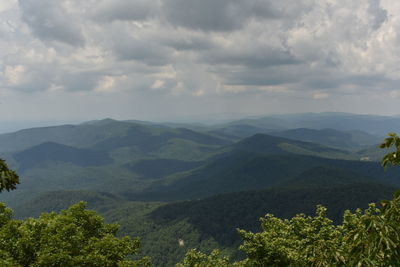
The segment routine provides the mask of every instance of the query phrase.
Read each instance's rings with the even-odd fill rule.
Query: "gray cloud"
[[[92,16],[96,19],[102,21],[127,20],[139,21],[147,19],[157,15],[158,9],[160,4],[158,0],[154,0],[150,1],[146,0],[133,0],[129,1],[121,0],[102,0],[92,11]]]
[[[211,40],[204,36],[194,35],[184,35],[177,33],[179,34],[172,35],[168,34],[159,39],[161,39],[161,43],[178,51],[190,50],[191,51],[206,51],[210,49],[216,48],[216,44]]]
[[[120,60],[134,60],[150,65],[156,66],[165,65],[171,62],[171,54],[173,51],[159,44],[155,43],[150,40],[145,40],[138,38],[125,36],[121,37],[113,43],[113,48],[115,53]]]
[[[281,15],[279,10],[274,8],[272,4],[268,1],[256,1],[252,0],[248,1],[233,0],[205,0],[201,1],[191,0],[165,0],[163,3],[165,18],[174,25],[198,30],[211,31],[230,31],[243,28],[246,24],[253,16],[265,18],[275,18]]]
[[[62,75],[55,77],[55,85],[61,87],[61,89],[69,91],[82,91],[91,90],[95,89],[101,76],[99,73],[87,72],[80,72],[76,73],[66,73]]]
[[[165,14],[168,21],[177,26],[189,28],[197,30],[203,30],[207,31],[211,30],[218,31],[229,31],[243,27],[247,19],[241,11],[237,1],[221,0],[206,0],[202,1],[190,0],[167,0],[164,2]]]
[[[287,65],[301,63],[288,51],[282,51],[271,48],[264,48],[263,50],[233,51],[223,51],[222,49],[208,53],[205,53],[204,60],[210,64],[240,65],[246,66],[250,68],[262,68],[270,66]]]
[[[28,25],[34,34],[39,38],[46,41],[57,41],[73,45],[81,45],[85,42],[79,25],[76,24],[76,20],[68,14],[62,6],[62,1],[42,0],[19,0],[19,4],[22,12],[22,18]]]
[[[400,93],[396,93],[400,79],[398,64],[400,52],[398,33],[400,29],[399,19],[400,5],[395,2],[372,0],[349,1],[285,0],[278,1],[262,0],[153,0],[100,0],[19,0],[17,5],[10,3],[1,14],[0,32],[4,38],[0,39],[0,95],[12,95],[17,92],[22,97],[27,92],[53,96],[64,95],[58,101],[63,102],[67,94],[78,94],[92,105],[94,110],[102,110],[92,99],[106,99],[105,95],[117,101],[131,97],[141,103],[154,99],[170,101],[169,106],[181,106],[176,103],[184,100],[193,104],[185,107],[196,107],[192,113],[200,112],[204,105],[195,106],[196,101],[209,102],[224,107],[223,99],[234,102],[233,108],[242,103],[254,103],[252,110],[263,110],[261,98],[265,96],[299,107],[320,101],[337,100],[347,93],[357,94],[366,103],[372,103],[372,99],[400,99]],[[278,108],[283,105],[270,102],[270,107]],[[301,97],[302,104],[292,104]],[[388,104],[384,107],[396,107]]]
[[[239,68],[237,69],[229,68],[219,74],[224,78],[225,83],[228,85],[251,86],[261,86],[280,85],[291,84],[296,82],[300,82],[304,79],[303,75],[306,74],[301,69],[300,71],[301,65],[295,66],[285,65],[287,66],[259,68],[257,69]]]
[[[388,17],[387,11],[381,8],[380,3],[380,1],[373,0],[369,0],[369,6],[368,10],[371,15],[373,18],[371,22],[372,22],[372,29],[376,30],[381,27],[382,24],[386,21],[387,21]]]
[[[298,1],[282,0],[278,2],[269,0],[249,0],[245,1],[237,0],[205,0],[201,1],[193,0],[163,0],[163,14],[168,22],[176,26],[197,30],[223,32],[237,30],[245,28],[247,23],[255,19],[267,20],[281,19],[285,19],[286,23],[291,22],[295,18],[300,16],[312,6],[312,1]]]

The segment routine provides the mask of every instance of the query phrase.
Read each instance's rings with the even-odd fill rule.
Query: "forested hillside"
[[[336,223],[340,223],[343,212],[347,209],[366,208],[368,204],[391,196],[400,183],[400,173],[394,169],[383,170],[379,162],[359,159],[373,155],[378,149],[355,151],[355,147],[377,147],[375,137],[369,134],[352,131],[303,129],[280,131],[276,128],[271,130],[275,136],[262,132],[243,138],[218,126],[206,127],[172,128],[168,125],[134,122],[121,122],[108,119],[79,125],[61,126],[25,130],[0,136],[5,148],[0,150],[10,164],[21,176],[18,191],[1,193],[0,198],[13,208],[18,218],[37,217],[41,212],[60,211],[82,200],[88,202],[88,207],[99,212],[110,222],[121,224],[120,235],[141,236],[142,248],[138,257],[151,256],[154,266],[172,266],[183,258],[188,249],[195,248],[207,253],[217,248],[234,259],[239,259],[244,256],[235,249],[242,241],[235,228],[251,231],[260,231],[258,218],[270,212],[281,218],[290,218],[299,213],[313,214],[316,205],[322,204],[328,208],[328,216]],[[263,124],[244,127],[240,124],[233,123],[231,128],[253,130],[266,129]],[[324,133],[331,142],[322,142]]]

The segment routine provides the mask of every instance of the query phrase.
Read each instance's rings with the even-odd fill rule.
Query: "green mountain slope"
[[[335,186],[339,186],[348,184],[367,183],[374,183],[379,182],[379,180],[372,178],[365,174],[357,173],[351,170],[345,169],[335,168],[331,166],[320,166],[313,168],[309,169],[303,172],[294,178],[279,185],[280,187],[297,188],[330,188]]]
[[[6,154],[21,172],[21,184],[17,191],[0,195],[2,199],[11,203],[19,217],[35,216],[44,211],[57,211],[81,200],[89,201],[89,207],[100,211],[107,219],[121,224],[121,235],[128,234],[142,237],[143,254],[153,256],[155,266],[172,266],[191,248],[198,248],[205,251],[221,247],[228,255],[240,240],[235,228],[258,231],[258,218],[269,212],[286,219],[299,212],[313,213],[317,204],[328,206],[330,217],[339,222],[343,209],[365,207],[367,203],[390,197],[396,186],[400,186],[400,172],[390,168],[385,172],[377,162],[361,162],[360,155],[314,143],[263,134],[257,134],[232,144],[238,134],[264,129],[272,122],[277,128],[289,122],[293,125],[303,120],[312,125],[322,125],[320,119],[324,117],[331,121],[336,121],[331,117],[320,114],[314,121],[309,117],[278,117],[264,121],[264,125],[247,127],[242,124],[232,124],[229,129],[239,131],[230,136],[231,131],[221,132],[204,129],[200,132],[184,129],[174,129],[157,125],[107,120],[97,121],[75,126],[66,126],[32,129],[9,135],[0,135],[0,145],[7,151],[12,148],[20,151]],[[305,137],[309,132],[313,141],[321,139],[321,135],[329,134],[335,137],[334,143],[343,137],[342,132],[318,130],[285,131]],[[160,201],[177,201],[191,200],[167,204]],[[178,244],[180,239],[184,240],[184,245]],[[360,139],[369,135],[360,134]],[[143,203],[138,200],[153,202]]]
[[[165,225],[186,221],[201,233],[203,239],[215,240],[222,247],[236,247],[240,241],[236,231],[237,228],[255,231],[260,231],[258,219],[267,213],[271,213],[281,218],[289,218],[298,213],[314,214],[316,205],[322,204],[328,208],[328,216],[337,223],[341,221],[344,210],[349,209],[353,210],[360,207],[365,208],[368,203],[375,202],[390,197],[396,188],[370,183],[358,183],[324,188],[299,188],[295,189],[283,188],[278,188],[259,191],[253,191],[233,193],[215,196],[202,200],[196,200],[163,205],[151,213],[150,218],[158,224]]]
[[[253,190],[286,184],[290,181],[302,178],[300,175],[315,168],[324,167],[336,168],[341,170],[333,173],[326,172],[333,177],[336,175],[345,175],[346,179],[354,173],[360,177],[364,177],[367,181],[373,180],[385,184],[395,184],[400,185],[400,174],[389,169],[386,173],[378,163],[354,161],[325,159],[321,158],[298,155],[263,155],[251,153],[232,153],[209,164],[204,167],[182,175],[176,180],[166,185],[154,185],[151,189],[147,189],[144,193],[131,193],[127,192],[125,196],[131,199],[140,200],[177,200],[202,198],[216,194],[247,190]]]
[[[328,159],[332,158],[353,158],[351,153],[308,142],[299,141],[262,134],[258,134],[229,146],[222,146],[229,141],[184,129],[168,129],[131,125],[124,135],[108,138],[90,148],[75,148],[53,143],[47,143],[16,153],[14,159],[23,172],[20,189],[27,195],[56,190],[90,190],[110,192],[120,194],[132,200],[146,200],[167,201],[202,198],[216,194],[259,189],[279,185],[310,169],[321,166],[331,166],[353,171],[359,174],[365,174],[374,179],[399,184],[400,178],[392,172],[383,173],[379,165],[375,163]],[[1,199],[9,201],[13,199],[8,196]],[[107,153],[112,157],[112,161],[107,157]],[[108,120],[101,122],[108,125]],[[184,153],[188,149],[192,153]]]
[[[11,192],[6,196],[0,195],[1,200],[15,203],[17,199],[26,200],[19,192],[23,191],[26,196],[30,195],[34,196],[44,191],[61,190],[97,190],[111,192],[119,192],[123,190],[138,192],[149,186],[154,180],[161,179],[171,174],[195,168],[200,166],[200,162],[219,152],[220,147],[231,142],[208,134],[200,133],[185,129],[173,129],[165,127],[145,125],[127,122],[121,122],[107,119],[74,126],[60,126],[30,129],[6,135],[0,135],[0,146],[6,150],[9,148],[18,149],[26,146],[30,147],[14,152],[2,153],[7,162],[21,174],[21,183],[18,192]],[[151,167],[146,171],[147,166]],[[12,195],[16,196],[14,200]]]
[[[124,165],[124,167],[128,169],[133,172],[138,174],[145,178],[148,177],[158,178],[162,178],[175,173],[179,172],[186,171],[202,166],[205,162],[191,161],[184,161],[173,159],[143,159],[145,160],[140,160],[136,162]]]
[[[340,150],[309,142],[305,142],[296,140],[279,137],[263,134],[256,134],[256,135],[242,140],[233,145],[234,149],[248,152],[252,152],[266,154],[298,154],[331,158],[354,159],[354,156],[350,153],[346,151]]]
[[[121,235],[140,236],[142,241],[142,254],[152,256],[155,266],[172,266],[181,259],[188,249],[193,248],[209,251],[215,248],[223,249],[225,253],[230,254],[240,241],[235,228],[257,231],[259,226],[258,218],[269,212],[285,219],[301,212],[312,214],[319,203],[328,207],[329,211],[328,215],[338,223],[344,209],[355,209],[391,196],[395,188],[390,186],[379,184],[378,172],[389,176],[393,173],[383,173],[379,164],[328,159],[291,154],[273,155],[262,155],[255,153],[237,151],[237,153],[229,153],[206,166],[209,180],[202,180],[201,176],[197,177],[198,183],[188,182],[179,190],[168,192],[170,199],[178,199],[175,194],[183,193],[192,197],[194,193],[204,197],[222,190],[212,191],[216,185],[230,188],[236,186],[235,191],[244,190],[243,185],[254,183],[252,189],[260,189],[266,174],[271,174],[272,180],[281,177],[274,183],[269,183],[276,186],[263,190],[238,192],[212,196],[204,199],[165,204],[156,202],[144,203],[127,201],[123,196],[114,194],[83,191],[60,191],[44,193],[16,207],[17,216],[34,216],[43,211],[58,210],[80,200],[89,201],[89,207],[100,211],[108,220],[121,223]],[[203,172],[205,169],[198,169],[192,173]],[[180,246],[178,240],[184,240],[184,245]],[[233,257],[241,257],[234,253]],[[154,192],[160,195],[164,192]],[[228,170],[233,171],[227,175]]]
[[[134,236],[141,236],[142,244],[142,255],[150,255],[153,259],[154,266],[172,266],[181,259],[188,249],[195,248],[205,251],[210,251],[215,248],[223,249],[224,253],[230,254],[234,257],[241,257],[232,252],[241,241],[236,231],[237,228],[255,231],[259,231],[259,223],[258,219],[268,213],[272,213],[281,218],[288,218],[298,213],[314,214],[316,205],[322,204],[328,207],[328,216],[340,223],[344,209],[355,209],[359,207],[366,207],[368,203],[375,202],[386,198],[390,198],[395,188],[372,183],[350,183],[331,187],[295,188],[287,188],[283,187],[257,191],[238,192],[214,196],[201,200],[188,201],[168,204],[141,210],[139,216],[135,213],[138,203],[131,209],[129,204],[123,207],[105,212],[104,215],[111,220],[119,222],[122,226],[120,234],[128,234]],[[184,240],[184,246],[179,245],[179,240]]]
[[[380,182],[400,185],[400,175],[392,170],[385,172],[377,162],[365,162],[357,160],[342,160],[319,157],[321,155],[335,157],[342,155],[352,157],[350,153],[316,144],[260,134],[253,136],[225,148],[226,152],[219,155],[213,159],[206,162],[205,166],[177,175],[171,175],[166,179],[154,182],[152,186],[141,193],[126,192],[124,196],[136,200],[160,200],[165,201],[202,198],[216,194],[247,190],[253,190],[280,185],[297,178],[301,173],[320,167],[330,167],[343,170],[343,172],[330,173],[331,178],[345,174],[347,179],[350,172]]]
[[[92,166],[97,166],[110,164],[113,162],[107,152],[76,148],[52,142],[47,142],[16,153],[13,155],[14,159],[19,163],[18,171],[22,172],[28,169],[41,166],[45,163],[50,161],[70,163],[81,167]]]
[[[126,201],[119,197],[110,193],[90,191],[80,191],[60,190],[58,191],[51,191],[43,193],[34,198],[28,202],[25,203],[14,208],[15,215],[19,218],[35,217],[39,216],[41,212],[58,212],[69,207],[71,205],[83,200],[88,203],[88,208],[100,211],[106,210],[123,205]]]

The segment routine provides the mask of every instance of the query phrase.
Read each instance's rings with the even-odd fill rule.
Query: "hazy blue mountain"
[[[182,139],[206,145],[225,145],[230,143],[229,141],[209,135],[182,128],[176,129],[157,129],[141,126],[143,125],[136,125],[129,128],[125,135],[111,137],[95,144],[92,149],[111,151],[122,147],[135,146],[144,153],[148,153],[156,150],[163,146],[167,145],[170,140],[175,139]]]
[[[4,152],[22,150],[32,146],[47,142],[54,142],[76,147],[88,147],[106,140],[106,139],[120,137],[131,134],[131,127],[156,135],[163,131],[173,130],[174,126],[188,128],[195,132],[211,133],[211,136],[218,137],[223,140],[235,140],[253,135],[259,133],[265,133],[279,130],[280,131],[299,128],[322,129],[328,128],[347,131],[352,130],[359,130],[382,137],[391,131],[396,132],[400,130],[400,117],[395,117],[368,115],[360,115],[344,113],[306,113],[303,114],[272,115],[255,119],[243,119],[224,124],[211,126],[193,124],[169,124],[134,121],[119,121],[108,119],[92,121],[76,125],[67,125],[33,128],[0,135],[0,152]],[[317,140],[306,140],[315,142]],[[293,138],[295,136],[286,136]]]
[[[357,150],[369,147],[378,143],[383,139],[361,131],[356,130],[350,131],[341,131],[333,129],[321,129],[321,130],[302,128],[297,129],[293,129],[282,131],[277,131],[268,133],[272,135],[292,139],[321,144],[327,146],[333,147],[341,149],[352,150]]]
[[[127,146],[131,144],[137,144],[145,139],[147,143],[142,146],[149,146],[153,141],[155,146],[161,142],[173,138],[182,138],[197,142],[204,144],[216,144],[229,143],[229,141],[214,136],[185,129],[174,129],[167,127],[161,127],[158,125],[135,123],[137,122],[118,121],[110,119],[103,119],[105,120],[92,121],[76,125],[66,125],[47,127],[33,128],[0,135],[0,152],[5,152],[22,150],[46,142],[53,142],[76,147],[91,147],[96,145],[97,148],[115,148],[122,145]],[[146,140],[150,135],[152,138]]]
[[[381,149],[378,143],[376,144],[371,146],[365,149],[359,150],[356,154],[361,158],[371,161],[381,161],[385,154],[392,152],[395,150],[394,148],[390,149]]]
[[[33,128],[18,131],[13,133],[1,134],[0,137],[0,152],[15,151],[21,150],[47,142],[53,142],[76,147],[88,147],[104,140],[108,138],[126,134],[129,128],[133,125],[132,123],[116,121],[111,119],[105,119],[76,125],[66,125],[45,127]]]
[[[257,127],[252,125],[240,124],[235,124],[233,125],[228,125],[228,126],[216,129],[210,130],[206,133],[208,133],[225,138],[228,138],[232,140],[237,140],[255,135],[256,134],[263,133],[267,133],[272,130],[267,130],[261,127]]]
[[[173,129],[165,127],[156,127],[128,122],[122,122],[109,119],[92,121],[78,125],[68,125],[28,129],[0,136],[0,151],[11,151],[9,152],[2,152],[2,156],[6,158],[13,166],[18,166],[23,169],[41,166],[44,161],[68,162],[78,166],[101,165],[109,164],[112,160],[117,164],[125,164],[139,159],[151,157],[156,158],[187,160],[201,160],[215,153],[220,146],[230,144],[231,141],[208,134],[201,133],[186,129]],[[108,158],[107,153],[112,159]]]
[[[231,122],[223,125],[220,125],[216,128],[222,128],[231,127],[235,125],[244,125],[256,127],[264,129],[266,131],[271,131],[280,130],[301,128],[322,129],[329,128],[346,131],[351,130],[360,130],[375,135],[384,137],[389,132],[400,132],[400,118],[398,117],[371,115],[361,115],[348,113],[327,112],[323,113],[312,113],[294,114],[272,115],[254,119],[244,119]]]

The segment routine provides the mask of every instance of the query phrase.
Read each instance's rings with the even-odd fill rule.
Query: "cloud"
[[[158,66],[167,64],[171,62],[171,58],[173,51],[168,48],[156,43],[151,42],[151,40],[144,40],[140,38],[125,36],[120,38],[113,43],[113,49],[115,53],[119,60],[133,60],[141,62],[150,65]]]
[[[0,2],[0,13],[3,12],[7,11],[13,8],[14,7],[15,7],[17,0],[4,0]]]
[[[81,27],[73,17],[68,13],[63,5],[63,1],[41,0],[19,0],[19,5],[22,12],[22,18],[32,31],[35,36],[44,41],[56,41],[76,46],[77,45],[83,45],[84,41],[84,38],[81,31]]]
[[[133,0],[129,1],[121,0],[104,0],[97,3],[92,13],[93,18],[100,21],[105,21],[103,22],[118,20],[139,21],[146,20],[154,16],[156,16],[160,3],[158,0],[154,0],[150,1],[146,0]]]
[[[235,0],[205,0],[201,1],[193,0],[163,0],[163,14],[165,19],[170,23],[178,27],[190,28],[196,30],[222,32],[226,32],[238,30],[245,28],[247,24],[253,20],[267,20],[285,19],[289,20],[300,15],[306,9],[311,5],[306,1],[296,1],[296,2],[284,0],[280,1],[278,5],[276,1],[252,0],[245,1]]]
[[[316,100],[325,99],[329,98],[329,94],[325,93],[317,93],[313,94],[312,98]]]
[[[203,112],[204,104],[195,106],[196,101],[210,102],[218,106],[213,111],[221,110],[227,106],[231,109],[242,105],[252,105],[248,110],[258,111],[267,110],[260,99],[268,99],[268,108],[279,109],[285,102],[300,110],[302,105],[306,108],[324,101],[313,101],[328,96],[325,101],[332,103],[344,96],[351,97],[358,95],[357,101],[368,103],[389,98],[398,88],[400,81],[400,70],[398,66],[400,51],[400,4],[387,0],[362,0],[358,1],[336,0],[283,0],[279,1],[265,0],[156,0],[152,1],[138,0],[58,0],[6,0],[0,4],[0,83],[0,96],[16,93],[21,98],[25,95],[65,95],[57,100],[62,102],[67,94],[86,96],[101,100],[106,95],[112,100],[116,94],[134,98],[139,102],[170,101],[169,106],[193,108],[192,113]],[[351,109],[355,106],[342,101],[336,105]],[[101,106],[90,100],[93,110],[100,110]],[[183,100],[192,105],[177,105]],[[115,101],[122,100],[115,96]]]
[[[163,4],[166,19],[173,25],[197,30],[214,31],[230,31],[236,29],[242,28],[244,23],[246,22],[246,18],[240,9],[240,6],[237,1],[221,0],[206,0],[202,1],[190,0],[166,0]]]

